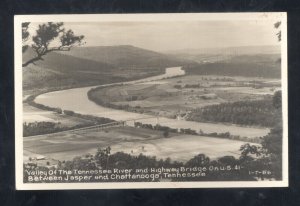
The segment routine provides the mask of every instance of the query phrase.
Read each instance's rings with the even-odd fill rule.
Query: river
[[[264,136],[269,133],[269,128],[240,127],[242,126],[220,124],[206,123],[188,121],[173,119],[162,117],[158,118],[154,116],[130,112],[108,108],[98,105],[88,99],[87,93],[89,90],[99,86],[93,86],[91,87],[87,87],[63,90],[43,94],[36,97],[35,102],[52,107],[57,107],[63,110],[71,110],[78,113],[91,115],[109,118],[118,121],[123,121],[135,119],[141,119],[136,121],[146,124],[150,124],[154,125],[158,123],[163,126],[168,126],[172,128],[182,128],[187,129],[189,128],[197,131],[201,130],[206,133],[210,133],[214,132],[221,133],[229,132],[233,135],[237,135],[245,137],[259,137]],[[161,79],[184,75],[185,71],[180,67],[171,67],[166,69],[165,74],[123,83],[126,84],[133,84],[152,81],[161,80]],[[133,126],[133,121],[128,121],[128,125]],[[113,83],[108,85],[114,85]],[[107,86],[106,84],[101,86]]]

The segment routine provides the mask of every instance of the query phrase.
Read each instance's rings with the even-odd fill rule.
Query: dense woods
[[[275,122],[274,116],[275,114],[275,108],[273,105],[271,96],[262,100],[248,101],[241,101],[235,102],[223,103],[216,105],[204,106],[206,107],[196,109],[191,112],[188,120],[194,121],[205,122],[217,122],[230,123],[244,125],[252,125],[259,126],[270,127],[274,126]]]
[[[275,55],[252,55],[254,56],[246,55],[238,56],[234,57],[229,60],[219,61],[202,64],[194,65],[189,65],[184,68],[187,74],[194,75],[209,75],[232,76],[256,77],[273,78],[280,78],[281,76],[280,62],[277,61],[281,56],[277,54]]]
[[[51,122],[46,122],[42,121],[44,122],[39,122],[23,123],[23,135],[24,137],[29,136],[44,134],[47,134],[62,131],[66,129],[65,127],[61,127],[59,123]]]
[[[88,123],[84,123],[73,126],[62,126],[60,122],[49,122],[43,121],[41,122],[34,122],[26,123],[28,122],[23,123],[23,135],[24,137],[29,136],[39,135],[46,134],[54,133],[69,130],[76,129],[88,126],[90,126],[94,125],[92,122]]]

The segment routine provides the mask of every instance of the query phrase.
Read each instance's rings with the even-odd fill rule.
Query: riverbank
[[[70,110],[82,114],[91,115],[101,117],[109,118],[116,121],[126,121],[129,126],[134,126],[134,121],[138,119],[138,121],[144,124],[150,124],[155,125],[158,123],[163,126],[167,126],[171,128],[180,129],[190,129],[198,131],[201,130],[206,133],[214,133],[212,132],[223,133],[229,132],[233,135],[238,135],[242,137],[262,137],[268,134],[270,130],[267,128],[253,128],[231,125],[204,123],[181,120],[173,119],[162,117],[157,118],[157,116],[142,114],[120,110],[113,109],[101,106],[89,100],[87,94],[89,90],[96,87],[86,87],[82,88],[70,89],[67,90],[52,92],[40,95],[36,97],[35,102],[37,103],[56,108],[57,107],[63,110]],[[160,79],[166,76],[157,76],[150,79],[146,79],[147,81]],[[145,81],[145,79],[129,82],[125,82],[125,84],[130,84]],[[113,83],[108,85],[114,85]],[[104,86],[109,86],[107,85],[101,85]]]

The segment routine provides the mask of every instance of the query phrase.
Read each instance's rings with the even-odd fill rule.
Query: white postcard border
[[[288,187],[288,106],[288,90],[287,86],[288,82],[287,69],[287,14],[284,12],[266,12],[262,13],[191,13],[147,14],[84,14],[52,15],[16,15],[14,19],[14,42],[15,68],[14,72],[15,90],[15,164],[16,186],[16,190],[47,190],[80,189],[122,189],[151,188],[226,188],[281,187]],[[281,21],[281,33],[282,37],[281,50],[282,105],[283,115],[283,154],[282,181],[219,181],[203,182],[199,181],[195,182],[147,182],[93,183],[23,183],[23,126],[22,121],[23,117],[22,100],[22,49],[21,22],[47,22],[51,21],[74,22],[124,22],[128,21],[132,22],[145,21],[205,21],[228,20],[247,20],[268,20]]]

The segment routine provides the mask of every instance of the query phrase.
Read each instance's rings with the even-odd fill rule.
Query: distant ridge
[[[137,47],[130,45],[121,45],[117,46],[105,46],[83,47],[78,47],[74,48],[70,51],[64,52],[59,52],[66,55],[67,55],[95,61],[109,64],[121,67],[135,66],[138,67],[161,67],[176,66],[184,64],[188,64],[192,61],[185,60],[181,60],[181,59],[157,52]]]
[[[95,85],[132,80],[160,74],[164,73],[164,69],[167,67],[178,66],[183,66],[189,63],[191,61],[182,61],[174,57],[170,57],[166,55],[128,45],[124,45],[120,46],[90,47],[79,47],[73,48],[69,51],[65,51],[51,52],[44,56],[43,59],[23,68],[23,88],[26,90],[33,90],[39,88],[49,89],[50,88],[74,87]],[[35,56],[35,52],[30,48],[23,54],[23,62]]]
[[[233,59],[238,58],[244,56],[255,56],[259,58],[265,58],[267,59],[272,58],[279,59],[281,54],[280,50],[280,46],[275,46],[245,46],[239,47],[217,48],[212,48],[194,49],[190,49],[174,51],[170,51],[168,55],[172,56],[176,58],[181,58],[189,61],[193,61],[201,64],[206,63],[211,63],[229,61]]]
[[[188,54],[192,55],[203,54],[221,54],[240,55],[247,55],[266,54],[280,54],[280,46],[274,45],[265,45],[261,46],[246,46],[234,47],[216,48],[212,48],[192,49],[186,49],[169,51],[163,52],[166,54]]]

